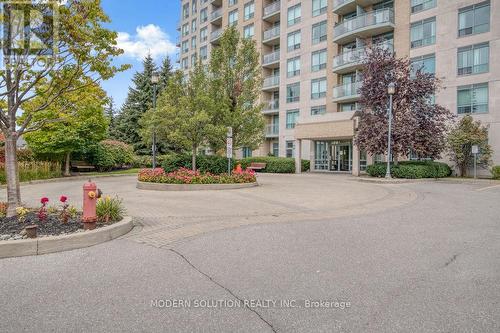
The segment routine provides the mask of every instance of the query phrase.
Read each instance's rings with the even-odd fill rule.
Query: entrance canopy
[[[355,111],[349,111],[345,112],[339,112],[329,113],[315,117],[309,117],[306,119],[300,119],[295,128],[295,138],[301,140],[301,139],[310,140],[335,139],[348,138],[352,138],[354,135],[356,124],[356,119],[359,114]]]

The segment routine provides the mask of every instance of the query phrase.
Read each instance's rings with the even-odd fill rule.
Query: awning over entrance
[[[330,139],[353,138],[356,124],[355,119],[357,116],[357,112],[353,111],[351,112],[339,112],[329,113],[321,116],[315,117],[312,120],[309,116],[308,120],[299,120],[295,128],[295,138],[300,139],[313,140]]]

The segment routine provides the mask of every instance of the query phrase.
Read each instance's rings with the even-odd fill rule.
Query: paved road
[[[359,183],[348,177],[311,174],[298,176],[260,176],[260,188],[231,191],[198,193],[164,193],[134,190],[133,178],[128,177],[98,180],[106,193],[120,193],[140,226],[124,238],[90,248],[36,257],[0,259],[0,332],[69,332],[75,331],[98,332],[273,332],[500,332],[500,186],[485,184],[420,183],[396,185],[379,185]],[[67,182],[24,187],[26,202],[34,202],[42,193],[56,198],[62,191],[74,198],[80,192],[79,183]],[[334,308],[305,308],[309,300],[338,301],[329,304]],[[191,300],[191,307],[167,307],[172,300]],[[196,308],[195,301],[210,301],[220,307]],[[239,308],[227,306],[261,299],[261,303]],[[288,308],[281,306],[284,300],[296,307]]]

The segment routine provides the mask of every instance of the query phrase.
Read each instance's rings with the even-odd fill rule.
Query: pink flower
[[[45,204],[49,202],[49,199],[46,197],[42,197],[40,201],[42,203],[40,204]]]
[[[66,196],[62,195],[59,200],[61,201],[59,202],[65,203],[66,202],[68,198]]]

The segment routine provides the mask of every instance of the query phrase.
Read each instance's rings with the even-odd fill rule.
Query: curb
[[[131,217],[125,217],[123,220],[115,224],[90,231],[61,236],[52,236],[33,239],[6,241],[0,241],[0,259],[5,258],[38,255],[66,251],[88,247],[109,241],[127,233],[132,229],[134,225]]]
[[[436,180],[434,178],[414,179],[395,179],[387,180],[384,178],[366,178],[360,177],[362,178],[353,178],[352,180],[354,181],[367,183],[382,184],[402,184],[419,182],[434,181]]]
[[[164,191],[192,191],[215,190],[225,190],[238,189],[249,188],[259,186],[258,182],[252,183],[223,184],[174,184],[154,183],[142,182],[138,181],[136,187],[141,190]]]
[[[47,179],[29,181],[27,182],[21,182],[20,184],[21,186],[30,185],[50,183],[59,182],[76,181],[81,180],[85,180],[97,178],[121,177],[125,177],[129,176],[132,177],[137,177],[137,175],[133,174],[112,174],[110,175],[104,175],[82,176],[77,176],[63,177]],[[8,186],[6,184],[2,184],[2,185],[0,185],[0,189],[4,189]]]

